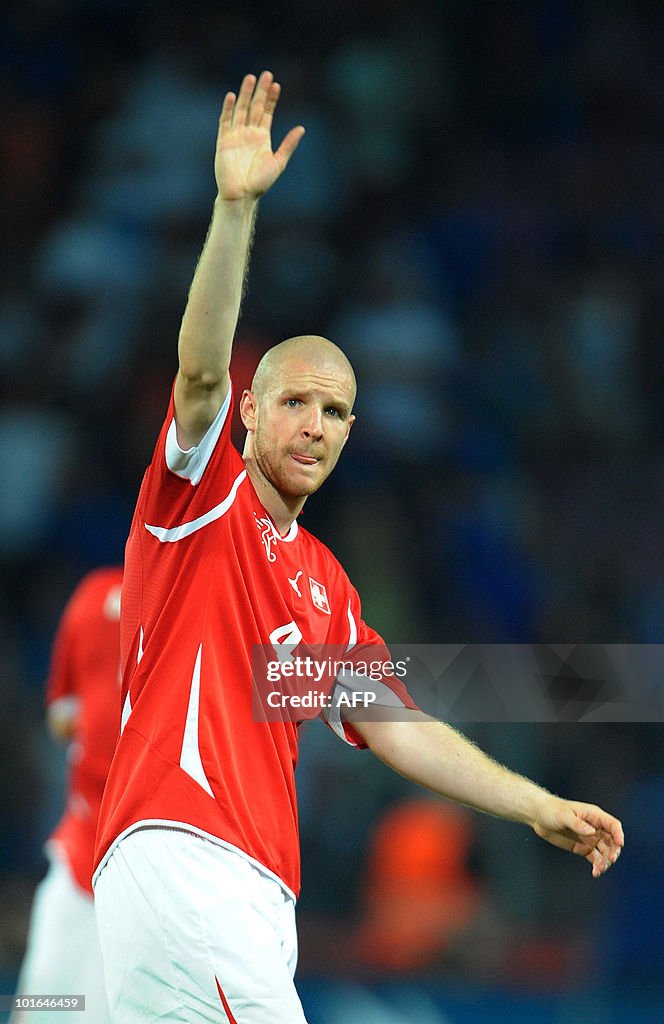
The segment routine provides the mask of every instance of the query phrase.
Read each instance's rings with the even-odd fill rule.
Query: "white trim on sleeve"
[[[171,422],[167,434],[165,445],[165,458],[168,469],[176,475],[187,480],[193,485],[197,485],[200,481],[213,453],[227,418],[231,406],[232,394],[232,386],[230,386],[227,395],[214,420],[199,444],[185,451],[178,444],[175,417]]]
[[[347,736],[342,719],[342,712],[345,705],[340,702],[339,697],[342,693],[349,696],[354,693],[370,693],[376,697],[367,706],[372,708],[381,707],[402,708],[406,706],[399,696],[387,685],[380,680],[375,680],[365,675],[346,669],[341,669],[331,693],[330,704],[321,714],[340,739],[352,746],[358,746]]]

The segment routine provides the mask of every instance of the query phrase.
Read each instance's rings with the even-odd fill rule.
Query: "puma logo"
[[[300,570],[294,578],[288,578],[288,581],[296,593],[297,593],[298,597],[302,597],[302,595],[297,582],[299,578],[302,574],[302,570]]]

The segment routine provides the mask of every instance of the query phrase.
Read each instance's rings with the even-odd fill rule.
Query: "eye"
[[[327,407],[325,410],[326,414],[333,417],[339,418],[341,414],[339,409],[335,407]]]
[[[296,398],[288,398],[285,404],[290,408],[295,408],[301,404],[300,400]]]

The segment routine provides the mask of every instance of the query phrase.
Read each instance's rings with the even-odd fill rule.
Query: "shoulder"
[[[196,501],[195,495],[205,496],[203,500],[216,492],[219,486],[237,470],[238,463],[244,468],[241,457],[232,442],[231,431],[232,387],[207,431],[198,444],[186,449],[180,447],[172,394],[169,404],[168,411],[155,447],[152,459],[146,471],[137,505],[141,506],[165,503],[167,508],[173,502],[179,507]]]
[[[117,616],[113,613],[105,616],[111,618],[119,617],[119,603],[123,572],[120,566],[104,567],[91,571],[77,585],[68,603],[70,613],[84,616],[88,615],[101,614],[111,601],[114,610],[117,605],[118,612]]]
[[[95,588],[102,592],[122,584],[123,570],[121,566],[110,566],[99,568],[92,571],[85,577],[83,582],[87,581],[90,588]]]

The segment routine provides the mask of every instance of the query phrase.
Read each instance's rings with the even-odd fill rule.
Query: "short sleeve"
[[[193,485],[199,484],[218,443],[229,414],[232,403],[232,384],[224,401],[208,430],[198,445],[186,450],[181,449],[178,443],[175,417],[172,418],[166,434],[165,447],[165,458],[168,469],[178,476],[189,481]]]
[[[362,619],[360,600],[356,590],[349,584],[348,606],[347,610],[349,631],[347,648],[343,658],[344,667],[338,674],[330,695],[329,705],[321,714],[328,726],[345,742],[359,748],[366,748],[366,744],[350,723],[344,720],[344,709],[361,703],[363,699],[370,700],[369,706],[374,707],[418,709],[399,674],[387,645],[381,636]]]

